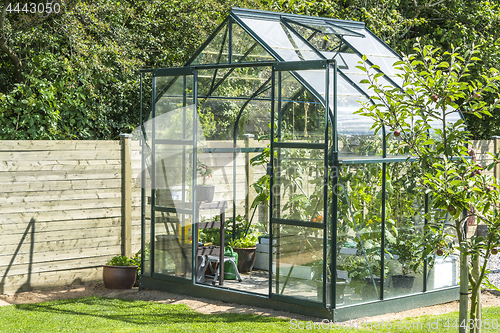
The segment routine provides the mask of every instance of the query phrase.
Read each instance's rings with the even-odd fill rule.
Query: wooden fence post
[[[493,136],[494,144],[494,154],[496,154],[499,152],[500,146],[500,136]],[[494,169],[494,176],[496,179],[500,178],[500,165],[497,164]]]
[[[132,210],[132,188],[131,184],[132,178],[131,157],[130,155],[132,134],[120,134],[121,158],[121,220],[122,224],[121,239],[121,247],[122,255],[128,256],[132,256],[132,220],[131,216]]]
[[[250,162],[250,156],[249,152],[245,152],[245,167],[246,181],[247,191],[245,199],[245,214],[248,222],[250,219],[250,207],[252,203],[253,198],[250,197],[251,183],[253,183],[253,169]],[[254,145],[254,134],[244,134],[245,140],[245,147],[248,148]]]

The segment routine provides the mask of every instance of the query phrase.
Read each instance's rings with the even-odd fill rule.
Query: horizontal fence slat
[[[86,218],[96,218],[117,217],[121,217],[121,207],[116,208],[84,209],[80,209],[61,211],[44,211],[29,213],[16,213],[0,214],[0,220],[3,223],[20,223],[20,221],[27,223],[33,218],[36,222],[51,221],[80,220]]]
[[[55,252],[61,250],[80,248],[87,248],[91,247],[97,250],[99,247],[118,246],[121,244],[121,239],[119,235],[111,235],[113,236],[97,237],[93,239],[63,239],[45,243],[25,241],[19,244],[6,245],[0,247],[0,256],[11,256],[24,254],[28,254],[32,252]]]
[[[2,184],[1,188],[3,192],[32,191],[39,191],[44,190],[48,191],[55,190],[76,190],[94,188],[92,189],[107,188],[121,188],[121,179],[96,179],[94,180],[69,180],[61,181],[39,182],[19,182],[8,184]]]
[[[0,219],[3,214],[18,213],[29,213],[49,211],[63,211],[68,210],[91,209],[100,209],[117,207],[121,207],[121,198],[108,198],[104,199],[86,199],[58,200],[41,202],[37,205],[33,205],[32,203],[28,202],[12,203],[0,204]]]
[[[104,247],[99,247],[98,251],[94,248],[91,247],[75,249],[63,249],[56,251],[39,251],[31,253],[18,254],[14,256],[11,255],[7,256],[0,256],[0,270],[6,270],[10,267],[22,266],[31,263],[50,263],[55,262],[63,266],[65,260],[80,259],[90,258],[97,256],[97,252],[101,256],[105,255],[112,257],[120,253],[120,244],[116,244],[116,245]]]
[[[106,263],[109,259],[111,255],[106,255],[102,256],[95,256],[84,258],[79,258],[67,260],[47,262],[35,262],[30,264],[14,265],[10,267],[9,272],[8,270],[9,275],[17,275],[30,273],[33,274],[45,272],[55,272],[62,271],[70,269],[76,269],[84,267],[98,267]],[[2,270],[6,269],[4,266]]]
[[[0,161],[22,160],[25,161],[43,161],[54,160],[58,161],[65,160],[75,160],[90,159],[97,160],[120,159],[120,151],[112,150],[99,152],[91,151],[27,151],[29,152],[21,151],[0,151]]]
[[[121,217],[111,217],[113,218],[91,219],[73,220],[63,221],[59,221],[37,222],[34,224],[35,232],[59,231],[64,230],[69,232],[80,229],[102,228],[121,227]],[[29,223],[23,224],[19,223],[5,224],[0,225],[0,233],[13,235],[25,233],[31,226]]]
[[[118,140],[0,140],[0,150],[55,150],[59,151],[64,150],[84,150],[107,149],[119,149],[120,143]],[[135,141],[137,146],[140,142]]]
[[[102,268],[98,267],[94,267],[52,272],[35,273],[29,273],[18,275],[7,276],[6,279],[2,280],[3,284],[0,283],[0,294],[13,294],[17,292],[25,291],[40,288],[44,288],[55,287],[65,285],[79,285],[85,282],[98,280],[102,279]]]
[[[47,172],[76,172],[80,173],[101,172],[114,172],[122,170],[119,161],[112,161],[118,163],[107,163],[105,160],[98,164],[81,163],[79,164],[59,163],[45,164],[38,162],[30,162],[24,163],[20,162],[4,161],[0,162],[0,173],[9,172],[16,172],[20,173],[25,172]]]
[[[55,200],[84,199],[94,199],[117,198],[121,198],[121,193],[119,188],[104,188],[102,189],[90,189],[68,190],[38,191],[1,192],[0,193],[0,205],[8,203],[31,202],[43,202]]]
[[[73,232],[65,230],[59,231],[36,232],[36,226],[35,229],[35,234],[33,238],[30,232],[26,234],[12,234],[10,235],[0,234],[0,243],[4,245],[10,245],[28,242],[50,242],[60,240],[83,239],[87,239],[91,240],[93,238],[105,237],[122,234],[120,228],[103,228],[81,229],[77,229]]]

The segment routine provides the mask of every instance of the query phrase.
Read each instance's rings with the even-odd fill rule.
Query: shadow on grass
[[[164,304],[152,302],[101,297],[92,296],[92,297],[64,300],[53,301],[33,304],[24,304],[15,306],[18,310],[55,315],[82,316],[86,316],[94,318],[101,318],[105,320],[113,320],[140,325],[155,325],[179,323],[211,323],[260,322],[265,323],[285,321],[284,319],[279,319],[271,317],[265,317],[258,315],[234,313],[216,314],[204,314],[193,311],[187,305],[181,304]]]

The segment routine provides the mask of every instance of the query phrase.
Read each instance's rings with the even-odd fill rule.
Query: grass
[[[102,297],[89,297],[83,298],[22,305],[15,305],[0,307],[0,332],[204,332],[290,332],[303,331],[293,328],[307,327],[308,322],[295,322],[291,324],[289,320],[280,319],[249,314],[238,314],[230,313],[206,315],[191,310],[188,306],[181,304],[163,304],[152,302],[106,298]],[[388,328],[389,323],[384,323],[384,328],[374,326],[370,329],[335,329],[327,330],[319,328],[304,331],[363,332],[410,332],[414,333],[427,332],[458,332],[457,328],[451,327],[447,329],[442,326],[449,318],[449,325],[453,326],[454,321],[458,318],[458,313],[437,316],[425,316],[390,322],[393,329]],[[487,319],[500,321],[500,307],[483,308],[483,320]],[[422,323],[422,329],[404,329],[405,323],[407,327],[416,323]],[[500,328],[491,328],[482,332],[498,332]],[[438,329],[433,329],[437,320],[439,325]]]

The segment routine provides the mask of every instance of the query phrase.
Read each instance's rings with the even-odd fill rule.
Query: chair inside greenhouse
[[[150,288],[312,314],[340,320],[449,301],[457,299],[457,263],[454,257],[422,257],[422,248],[428,198],[415,188],[418,165],[412,157],[392,154],[391,146],[397,138],[372,130],[373,119],[355,113],[363,103],[372,103],[369,84],[359,82],[367,77],[361,66],[378,64],[379,82],[388,86],[401,87],[402,81],[393,65],[401,57],[359,22],[233,8],[230,14],[183,67],[141,70],[142,212],[142,257],[141,288]],[[224,262],[224,256],[234,256],[242,281],[224,275],[224,283],[214,284],[201,276],[221,267],[200,267],[211,245],[221,249],[219,264]],[[198,226],[209,221],[219,221],[225,228],[205,229]],[[448,120],[457,120],[462,116],[456,111]],[[227,266],[220,272],[235,269]]]

